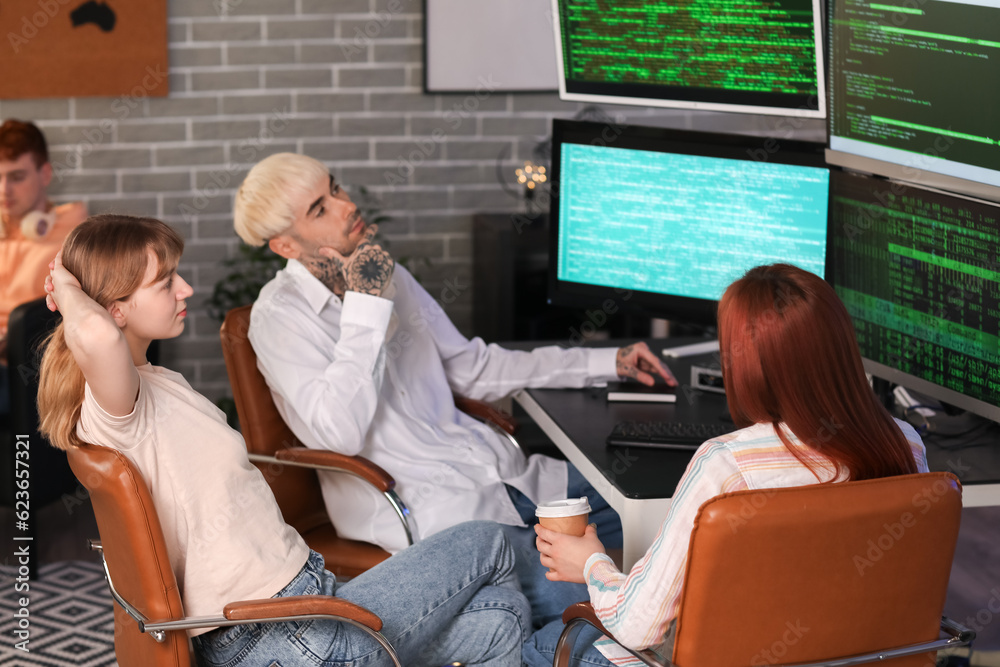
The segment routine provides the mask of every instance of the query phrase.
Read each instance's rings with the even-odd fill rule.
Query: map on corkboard
[[[21,98],[136,95],[165,97],[168,93],[167,0],[0,0],[0,99]]]

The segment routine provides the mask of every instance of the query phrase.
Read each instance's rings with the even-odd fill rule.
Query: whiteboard
[[[425,89],[429,92],[470,92],[483,89],[485,81],[501,91],[554,91],[558,89],[555,48],[555,21],[551,0],[425,0]]]

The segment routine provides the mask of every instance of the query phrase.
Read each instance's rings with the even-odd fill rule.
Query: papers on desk
[[[676,403],[676,388],[659,383],[651,387],[638,382],[609,382],[607,398],[608,402],[649,402]]]

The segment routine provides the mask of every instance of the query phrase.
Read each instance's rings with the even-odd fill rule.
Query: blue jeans
[[[515,554],[515,569],[523,591],[531,606],[534,630],[540,628],[555,620],[560,619],[565,608],[572,604],[590,599],[586,585],[551,581],[545,577],[548,568],[541,566],[539,553],[535,545],[536,535],[533,527],[537,520],[534,513],[536,505],[516,489],[508,486],[508,492],[523,521],[529,525],[525,528],[506,525],[502,526]],[[567,463],[568,473],[567,498],[586,496],[591,507],[590,522],[597,524],[597,534],[606,548],[621,548],[623,543],[621,522],[617,514],[572,464]]]
[[[561,620],[556,620],[534,633],[523,647],[522,662],[528,667],[551,667],[554,663],[555,650],[560,636],[565,627]],[[602,633],[589,624],[583,624],[572,647],[570,662],[570,667],[585,666],[609,667],[613,664],[594,646],[594,642],[602,638]],[[663,643],[654,650],[663,665],[672,665],[671,660],[676,632],[676,623],[672,620],[663,639]]]
[[[557,642],[565,626],[561,620],[555,620],[533,634],[523,647],[522,658],[523,664],[529,667],[552,667]],[[592,644],[603,636],[597,629],[589,625],[584,625],[578,634],[571,655],[570,665],[574,667],[581,665],[593,665],[601,667],[611,667],[612,663]]]
[[[300,573],[276,597],[300,595],[334,595],[365,607],[381,617],[385,636],[396,650],[403,665],[438,667],[457,660],[470,666],[503,667],[520,665],[521,647],[530,630],[528,604],[517,587],[512,550],[496,523],[478,521],[463,523],[426,539],[340,586],[333,575],[323,569],[323,558],[314,551]],[[241,665],[267,667],[364,665],[380,667],[391,664],[383,649],[370,637],[354,627],[331,620],[308,620],[220,628],[193,640],[200,664],[209,667]]]

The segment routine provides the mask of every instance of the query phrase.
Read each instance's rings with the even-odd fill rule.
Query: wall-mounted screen
[[[909,1],[833,0],[831,15],[830,162],[858,170],[994,200],[1000,200],[1000,0],[933,0]]]
[[[556,39],[561,98],[569,100],[825,118],[825,97],[822,14],[818,0],[694,0],[684,3],[625,0],[609,3],[596,0],[553,0],[557,18]]]

